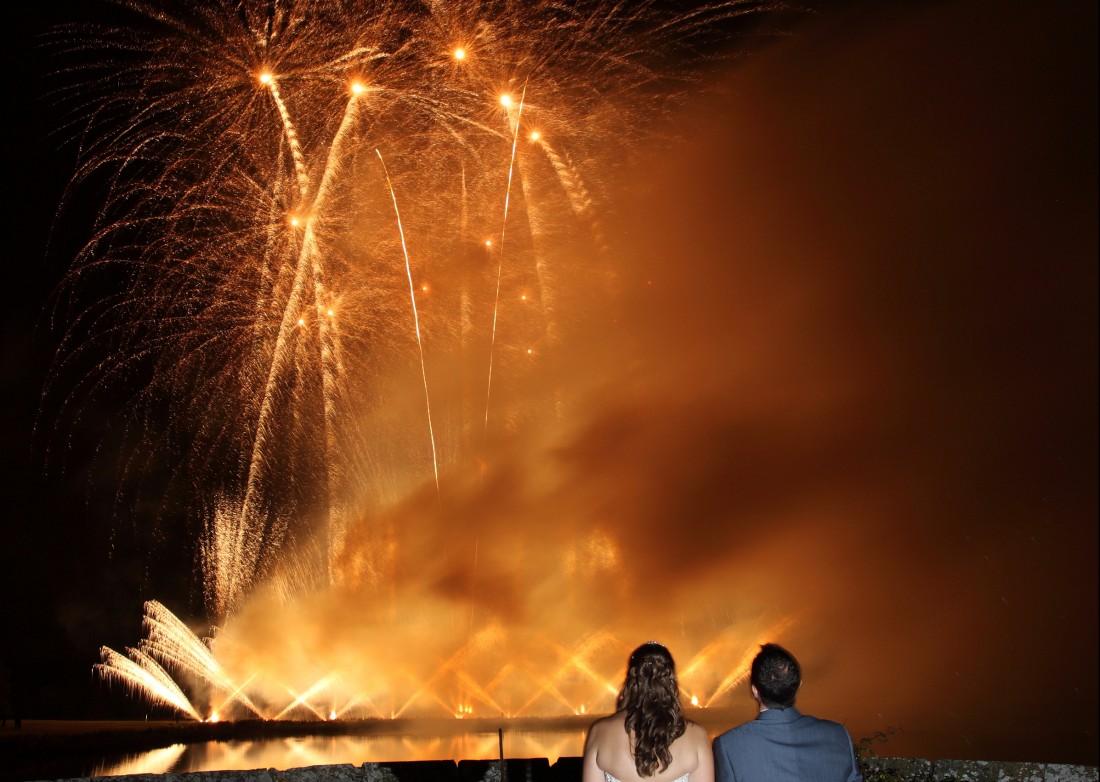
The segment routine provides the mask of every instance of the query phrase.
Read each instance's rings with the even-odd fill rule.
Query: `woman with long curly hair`
[[[586,742],[582,782],[714,782],[712,749],[707,734],[700,725],[684,719],[674,661],[667,648],[657,642],[649,642],[637,648],[630,656],[625,682],[618,696],[616,713],[592,723]]]

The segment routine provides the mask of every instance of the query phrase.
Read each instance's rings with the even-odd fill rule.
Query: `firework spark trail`
[[[317,222],[331,192],[333,180],[340,168],[339,156],[356,118],[361,90],[355,84],[340,126],[332,142],[316,196],[306,219],[290,294],[285,305],[270,363],[262,399],[246,484],[245,496],[241,506],[241,521],[236,527],[235,550],[243,550],[248,544],[245,538],[255,536],[262,525],[255,520],[254,506],[265,476],[266,445],[270,437],[270,418],[274,414],[276,390],[290,351],[287,343],[295,329],[305,325],[299,315],[304,310],[307,282],[312,279],[314,302],[322,353],[321,360],[322,388],[324,401],[325,439],[330,497],[327,556],[331,580],[331,563],[340,532],[335,499],[337,492],[334,473],[338,468],[335,458],[336,377],[339,349],[331,329],[331,308],[327,302],[316,231]],[[308,175],[295,126],[273,78],[265,73],[277,106],[293,156],[299,184],[300,197],[304,198],[309,189]],[[256,575],[254,567],[246,582]]]
[[[315,308],[321,347],[321,365],[325,436],[325,450],[327,457],[326,473],[328,481],[329,506],[327,538],[327,564],[330,582],[333,576],[332,564],[344,536],[338,473],[340,465],[336,455],[338,446],[336,433],[338,388],[337,377],[344,375],[339,339],[339,330],[334,327],[333,320],[336,314],[325,290],[324,275],[316,233],[316,225],[330,196],[334,180],[341,168],[341,154],[345,143],[355,124],[363,87],[357,82],[352,84],[351,93],[341,123],[333,139],[319,187],[307,221],[302,250],[311,260],[310,268],[314,287]]]
[[[547,342],[551,344],[557,343],[558,335],[556,316],[556,307],[553,287],[550,282],[545,253],[543,230],[543,217],[540,213],[537,200],[534,196],[534,186],[525,161],[525,156],[520,155],[518,163],[521,187],[524,195],[525,213],[531,242],[531,251],[533,256],[538,287],[538,298],[541,308]]]
[[[490,347],[486,399],[483,433],[487,435],[491,396],[493,371],[500,300],[500,292],[505,243],[505,238],[517,144],[521,123],[527,85],[525,83],[523,89],[513,133],[511,155],[508,174],[501,229],[495,290]]]
[[[292,154],[299,188],[299,199],[304,199],[308,196],[309,182],[306,164],[297,132],[287,107],[281,96],[277,81],[272,74],[265,72],[260,75],[260,81],[267,86],[280,115],[284,128],[285,135]]]
[[[271,302],[277,298],[281,273],[284,271],[282,263],[278,269],[273,269],[279,239],[283,229],[284,217],[279,210],[280,198],[284,185],[284,180],[280,178],[275,180],[271,188],[274,195],[265,206],[261,204],[260,209],[265,214],[262,223],[266,226],[260,287],[255,298],[256,302],[253,311],[253,319],[259,321],[264,317]],[[280,145],[278,157],[278,167],[282,168],[284,147]]]
[[[236,533],[238,539],[235,545],[236,550],[243,550],[245,538],[259,537],[264,526],[256,517],[258,512],[255,506],[260,500],[267,467],[265,459],[268,442],[273,436],[272,418],[275,412],[276,391],[281,374],[290,357],[290,340],[301,323],[296,314],[302,310],[304,303],[304,288],[309,270],[308,264],[299,262],[289,296],[280,322],[263,392],[251,452],[244,496],[241,507]],[[270,531],[275,539],[268,541],[269,545],[276,546],[281,538],[281,526],[277,522]],[[257,574],[255,569],[246,575],[249,582]]]
[[[568,199],[574,215],[588,222],[593,233],[593,237],[598,247],[606,251],[606,243],[603,228],[597,216],[593,211],[594,201],[587,189],[579,173],[571,163],[565,161],[550,145],[542,135],[534,140],[547,156]]]
[[[303,309],[307,267],[300,255],[290,293],[284,308],[270,362],[257,421],[239,520],[233,527],[233,553],[245,551],[259,538],[265,525],[257,517],[255,506],[259,499],[265,475],[267,443],[272,436],[270,418],[274,414],[276,388],[289,351],[286,344],[296,326],[301,325],[297,314]],[[286,140],[291,152],[297,177],[299,202],[307,197],[309,186],[308,174],[297,131],[273,75],[265,71],[259,78],[268,88],[280,116]],[[244,582],[242,587],[255,579],[258,562],[249,561],[247,571],[235,580]],[[225,531],[216,521],[213,532],[215,536]],[[282,538],[277,523],[273,531],[276,538]],[[226,555],[219,551],[218,562],[225,563]],[[224,601],[223,610],[231,608],[233,603]],[[233,598],[239,597],[234,589]]]
[[[250,528],[251,519],[245,516],[238,507],[225,500],[220,500],[215,503],[212,517],[207,519],[206,526],[200,545],[200,552],[205,580],[205,595],[208,607],[218,616],[226,616],[228,612],[245,594],[256,572],[261,552],[260,539],[255,530]]]
[[[164,665],[181,669],[228,694],[227,703],[237,701],[261,717],[265,716],[244,691],[244,685],[233,684],[206,644],[169,610],[157,601],[146,601],[143,623],[145,635],[139,646],[143,651],[156,658]]]
[[[414,325],[419,353],[421,371],[424,390],[428,425],[432,452],[433,468],[437,497],[440,492],[438,460],[436,450],[435,437],[431,413],[430,398],[423,347],[414,287],[406,242],[395,192],[381,152],[376,148],[376,153],[382,166],[386,181],[393,204],[405,265],[414,320]]]
[[[178,685],[158,663],[140,650],[127,648],[130,659],[107,647],[103,646],[100,651],[102,662],[93,667],[108,681],[118,681],[143,694],[154,703],[165,705],[187,714],[197,721],[203,720]]]

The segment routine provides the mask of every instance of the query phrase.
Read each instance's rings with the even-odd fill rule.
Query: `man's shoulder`
[[[751,720],[740,725],[734,727],[720,734],[716,737],[715,742],[726,744],[735,743],[748,737],[755,731],[758,726],[758,720]]]
[[[721,734],[715,739],[715,743],[730,744],[735,744],[742,741],[751,740],[774,727],[782,726],[786,729],[792,729],[798,731],[810,730],[816,732],[843,733],[846,737],[847,729],[839,723],[799,712],[794,719],[778,722],[772,722],[758,718],[739,725]]]
[[[803,714],[801,719],[806,727],[812,727],[822,731],[841,732],[847,734],[847,729],[840,723],[830,720]]]

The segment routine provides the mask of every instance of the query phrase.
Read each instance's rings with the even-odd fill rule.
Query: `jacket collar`
[[[789,723],[798,719],[802,716],[796,707],[790,707],[784,710],[770,709],[760,712],[756,719],[763,722],[772,723]]]

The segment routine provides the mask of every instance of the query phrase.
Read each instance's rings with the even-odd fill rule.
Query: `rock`
[[[363,775],[362,779],[366,782],[401,782],[391,769],[383,765],[374,763],[367,763],[362,766]]]
[[[274,782],[362,782],[365,776],[361,768],[348,764],[316,766],[290,769],[276,773]]]
[[[1085,766],[1048,764],[1044,766],[1044,782],[1098,782],[1098,768]]]
[[[979,761],[942,760],[933,764],[932,782],[1044,782],[1043,767],[1039,764]]]
[[[275,776],[278,772],[267,769],[246,770],[192,772],[175,775],[170,774],[156,777],[157,782],[275,782]]]
[[[861,762],[866,779],[903,782],[928,782],[932,779],[933,767],[933,762],[923,759],[872,757]]]

